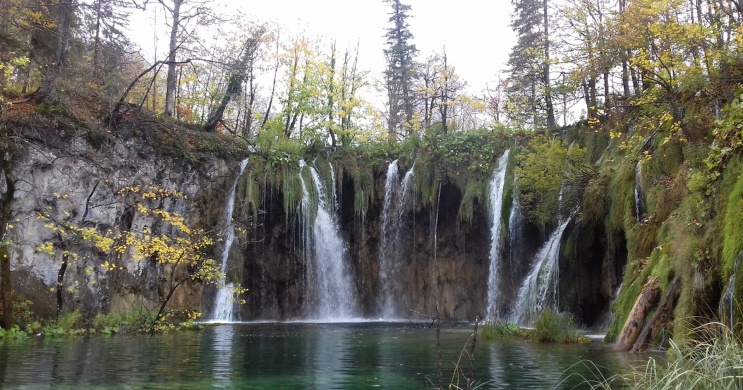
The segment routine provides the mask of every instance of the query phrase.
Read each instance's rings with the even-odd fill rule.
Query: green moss
[[[462,214],[457,218],[461,222],[471,221],[471,214],[476,200],[485,200],[487,192],[487,186],[496,162],[508,146],[508,140],[505,133],[482,129],[472,131],[444,134],[431,130],[421,142],[415,168],[414,189],[419,196],[423,207],[431,207],[436,202],[439,186],[444,183],[451,183],[463,193],[463,202],[459,208]]]
[[[629,231],[636,222],[636,218],[634,208],[634,180],[635,174],[634,169],[634,165],[627,161],[622,161],[619,165],[609,181],[609,209],[607,225],[609,231],[615,231],[622,230]]]
[[[644,161],[643,166],[648,177],[658,178],[663,175],[673,177],[675,177],[684,160],[684,156],[682,146],[682,142],[675,138],[670,138],[666,140],[661,140],[652,153],[652,157]]]
[[[644,281],[640,280],[631,273],[626,271],[622,288],[612,307],[612,311],[614,314],[614,319],[607,332],[605,339],[608,342],[614,342],[620,333],[625,322],[635,303],[635,300],[642,290]]]
[[[242,202],[237,203],[244,205],[247,214],[251,216],[254,221],[257,220],[258,214],[262,206],[261,201],[261,187],[256,178],[258,172],[254,170],[250,170],[246,168],[247,172],[243,176],[238,184],[241,191],[241,196]]]
[[[575,237],[571,234],[560,247],[561,254],[561,258],[565,258],[572,259],[577,256],[574,256],[575,250]]]
[[[476,203],[487,203],[487,190],[488,183],[481,180],[475,180],[471,179],[466,185],[458,213],[458,222],[469,224],[472,222],[474,211],[474,207]]]
[[[586,189],[581,209],[582,215],[582,219],[589,224],[594,224],[604,220],[609,210],[609,196],[608,192],[611,179],[611,171],[608,169],[601,169],[596,177],[590,181]]]
[[[738,176],[737,180],[728,198],[724,220],[723,241],[723,267],[725,275],[730,275],[733,269],[737,256],[743,249],[743,172],[737,172]]]
[[[651,253],[656,245],[658,235],[661,225],[658,221],[653,221],[637,225],[627,232],[628,244],[627,246],[629,258],[634,259],[642,259],[648,257]]]
[[[341,168],[344,174],[348,175],[353,184],[354,190],[354,210],[357,215],[364,215],[373,203],[374,197],[374,169],[372,160],[346,154],[342,157],[341,164]]]

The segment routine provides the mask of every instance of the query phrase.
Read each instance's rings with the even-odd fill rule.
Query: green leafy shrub
[[[520,155],[517,160],[518,166],[515,171],[515,175],[519,178],[517,189],[517,195],[527,220],[542,227],[557,220],[562,206],[562,211],[573,210],[582,200],[582,192],[596,171],[582,163],[586,150],[577,146],[568,148],[564,141],[552,139],[539,135],[529,142],[529,152]]]
[[[84,334],[88,330],[84,328],[83,319],[81,313],[77,310],[72,312],[66,313],[60,316],[55,320],[43,327],[43,333],[48,336],[58,336]]]
[[[15,325],[9,329],[0,328],[0,339],[6,340],[10,340],[25,339],[28,337],[29,333],[26,331],[21,329],[18,325]]]
[[[481,329],[483,338],[487,340],[493,340],[508,337],[523,338],[527,336],[527,331],[514,323],[508,323],[504,321],[496,321],[498,322],[484,324]]]

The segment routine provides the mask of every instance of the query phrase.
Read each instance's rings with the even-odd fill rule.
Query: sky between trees
[[[410,28],[415,37],[414,41],[420,52],[419,56],[424,58],[435,52],[440,53],[445,48],[450,62],[468,85],[469,92],[478,95],[487,85],[494,85],[499,73],[505,72],[509,52],[515,41],[514,33],[509,26],[512,7],[510,0],[458,0],[456,4],[435,0],[410,0],[405,2],[412,7]],[[317,39],[322,46],[329,46],[334,39],[340,48],[352,47],[359,43],[359,61],[362,69],[370,71],[372,77],[380,78],[386,66],[383,51],[387,45],[383,36],[388,24],[390,6],[380,0],[280,0],[247,2],[232,0],[214,0],[215,10],[228,16],[242,14],[249,20],[261,23],[274,23],[289,35],[305,35],[311,39]],[[155,35],[159,41],[157,45],[160,58],[165,57],[167,50],[167,26],[162,23],[164,17],[161,9],[153,5],[145,11],[134,12],[131,19],[131,36],[133,41],[148,53],[153,53]],[[383,105],[383,96],[369,96],[378,105]],[[152,23],[155,16],[160,23]],[[374,95],[370,90],[367,94]]]

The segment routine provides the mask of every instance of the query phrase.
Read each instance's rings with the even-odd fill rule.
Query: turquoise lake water
[[[426,323],[402,323],[362,322],[343,324],[280,323],[208,325],[203,330],[154,335],[123,335],[82,338],[34,338],[0,344],[0,387],[7,389],[59,388],[64,389],[203,389],[429,389],[438,386],[436,331]],[[598,342],[572,345],[534,343],[520,340],[477,341],[471,373],[480,389],[511,389],[588,388],[581,376],[592,380],[617,373],[628,373],[631,366],[642,366],[648,357],[616,353],[610,345]],[[441,376],[445,389],[451,382],[464,387],[465,375],[470,372],[469,358],[465,355],[459,363],[460,370],[455,370],[456,363],[472,332],[469,324],[444,325],[441,332]],[[599,369],[584,361],[591,360]]]

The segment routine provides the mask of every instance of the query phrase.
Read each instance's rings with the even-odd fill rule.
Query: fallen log
[[[673,319],[673,311],[680,296],[682,284],[680,276],[676,276],[669,285],[665,293],[661,299],[657,309],[651,318],[646,324],[632,348],[632,352],[638,353],[646,351],[652,341],[656,339],[663,327]]]
[[[643,288],[626,320],[619,337],[614,346],[614,351],[629,351],[634,345],[643,327],[648,312],[654,307],[657,302],[660,290],[657,277],[651,277]]]

